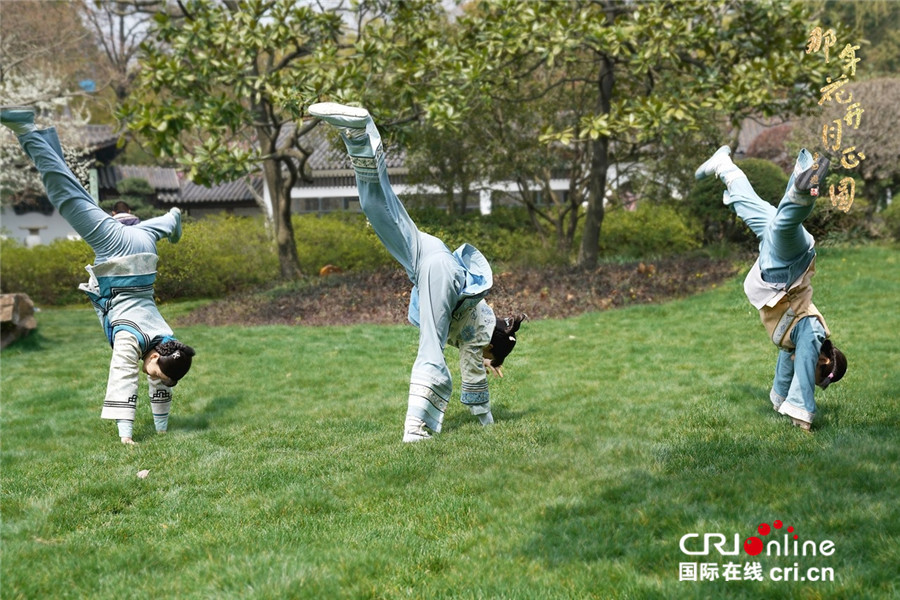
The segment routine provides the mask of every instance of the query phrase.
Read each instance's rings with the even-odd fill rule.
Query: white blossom
[[[37,115],[36,121],[39,128],[50,126],[56,127],[67,163],[84,186],[88,182],[90,164],[83,141],[83,126],[88,123],[89,115],[82,103],[77,101],[76,96],[68,91],[48,64],[37,70],[5,72],[0,80],[0,96],[4,105],[35,107]],[[37,172],[21,148],[14,134],[4,127],[0,127],[0,195],[4,204],[23,191],[32,190],[43,194],[43,188]]]

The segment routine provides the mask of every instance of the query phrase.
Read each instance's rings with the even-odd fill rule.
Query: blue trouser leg
[[[792,352],[783,349],[779,349],[776,365],[775,374],[772,389],[783,401],[788,395],[794,374],[794,365]]]
[[[814,208],[814,202],[804,205],[793,201],[791,197],[792,178],[769,226],[765,237],[771,247],[773,262],[776,267],[783,266],[790,266],[798,260],[802,261],[814,244],[814,239],[802,225]]]
[[[776,208],[758,196],[746,176],[742,171],[740,175],[732,175],[733,179],[727,184],[727,191],[730,197],[730,206],[738,216],[752,231],[762,241],[770,223],[776,214]]]
[[[784,195],[777,208],[762,199],[756,194],[744,173],[735,174],[736,166],[727,179],[727,184],[730,206],[760,240],[760,268],[766,281],[790,284],[806,270],[813,256],[814,239],[805,229],[802,224],[814,208],[814,202],[799,203],[793,189],[794,175],[788,182]],[[810,155],[805,150],[800,153],[797,161],[801,168],[812,164]]]
[[[361,207],[377,236],[392,256],[403,266],[411,280],[415,282],[420,252],[420,231],[392,189],[382,157],[378,162],[377,174],[356,172],[357,184]]]
[[[791,361],[789,353],[782,351],[779,355],[773,387],[780,395],[779,388],[783,388],[785,381],[790,381],[785,400],[778,412],[812,423],[816,407],[814,398],[815,382],[815,372],[822,344],[826,337],[824,328],[818,318],[810,316],[800,320],[791,332],[791,339],[796,347]],[[786,360],[782,360],[783,355],[787,355]]]
[[[146,237],[152,238],[154,247],[156,242],[167,237],[174,231],[177,226],[177,220],[174,214],[169,213],[156,217],[150,218],[130,227],[137,231],[146,232]]]
[[[420,232],[391,187],[383,157],[379,155],[375,160],[376,170],[355,167],[361,208],[381,241],[395,259],[403,266],[411,280],[417,286],[419,297],[419,348],[410,379],[410,390],[407,416],[420,417],[433,431],[440,431],[444,412],[452,390],[452,380],[444,354],[452,313],[458,302],[465,277],[463,269],[443,243],[433,236]],[[366,138],[344,139],[352,156],[356,148],[371,148]]]
[[[407,415],[421,417],[432,430],[440,431],[444,411],[452,391],[452,380],[444,353],[453,312],[460,299],[460,294],[465,278],[465,272],[442,243],[429,235],[424,241],[425,248],[417,284],[419,296],[419,347],[410,378],[410,404]],[[424,385],[432,392],[428,397],[429,403],[439,410],[434,410],[418,401],[416,390],[421,390]]]
[[[149,220],[149,225],[143,228],[128,227],[121,224],[99,207],[66,165],[55,128],[33,131],[18,137],[20,143],[39,171],[50,202],[76,231],[92,248],[96,255],[96,264],[100,264],[114,257],[146,252],[156,253],[156,241],[174,230],[176,222],[174,216],[168,215]]]
[[[756,194],[746,176],[740,176],[730,183],[728,187],[732,207],[736,213],[761,241],[761,253],[765,250],[773,267],[777,268],[789,266],[799,258],[803,258],[813,244],[813,238],[805,229],[802,224],[812,211],[814,204],[800,205],[790,200],[789,193],[792,183],[788,183],[788,188],[777,209]],[[761,268],[765,269],[765,265],[761,262]]]
[[[107,229],[113,229],[114,224],[122,228],[111,216],[106,214],[93,200],[65,163],[55,128],[50,128],[29,133],[19,137],[20,143],[39,171],[50,202],[60,213],[82,238],[86,240],[100,257],[106,254],[103,242],[108,236]],[[107,228],[106,220],[110,222]]]

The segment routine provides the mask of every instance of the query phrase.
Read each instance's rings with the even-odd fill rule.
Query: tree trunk
[[[446,206],[445,210],[446,214],[452,216],[456,214],[456,210],[455,193],[452,184],[450,188],[445,194],[446,198]]]
[[[589,184],[588,199],[581,247],[579,252],[578,265],[591,270],[597,266],[599,251],[599,239],[604,213],[604,204],[608,163],[608,138],[602,137],[592,143],[591,172]]]
[[[302,276],[302,270],[299,263],[291,217],[291,209],[290,186],[286,184],[279,164],[273,160],[265,160],[264,165],[264,171],[268,188],[272,196],[274,237],[279,261],[280,273],[280,278],[284,280],[294,280]]]
[[[604,204],[609,156],[609,136],[601,136],[592,143],[590,175],[587,207],[581,247],[579,252],[578,265],[591,270],[597,266],[599,251],[599,237],[604,214]],[[612,61],[604,57],[598,79],[598,114],[609,114],[611,106],[611,98],[614,80]]]

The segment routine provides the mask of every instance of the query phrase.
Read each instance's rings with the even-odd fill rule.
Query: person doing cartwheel
[[[429,439],[432,433],[440,432],[452,389],[452,381],[443,350],[448,343],[458,347],[462,382],[460,400],[484,426],[494,423],[486,372],[502,377],[502,365],[516,343],[516,333],[526,316],[522,314],[498,320],[484,298],[493,284],[491,267],[483,254],[471,245],[463,244],[453,252],[438,238],[419,230],[394,192],[389,180],[380,133],[366,109],[333,103],[318,103],[310,106],[308,113],[337,128],[348,152],[355,173],[361,208],[379,238],[390,253],[404,268],[412,284],[408,316],[411,323],[419,328],[419,346],[410,379],[407,410],[402,438],[405,443]]]

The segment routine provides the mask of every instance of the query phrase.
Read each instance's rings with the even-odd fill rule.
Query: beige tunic
[[[814,316],[822,323],[827,337],[831,335],[824,318],[812,302],[813,289],[810,281],[815,272],[815,257],[805,272],[785,290],[784,284],[776,284],[765,282],[762,278],[758,260],[751,269],[744,282],[744,289],[749,301],[759,310],[760,317],[773,343],[780,348],[789,351],[795,349],[790,337],[791,332],[798,321],[806,316]]]

